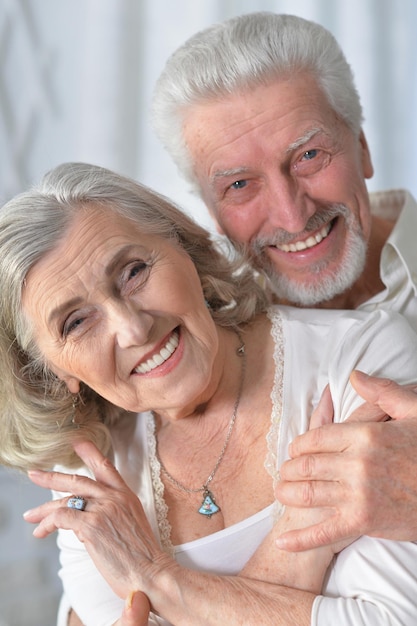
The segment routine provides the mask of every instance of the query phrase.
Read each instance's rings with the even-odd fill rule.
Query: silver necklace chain
[[[156,456],[159,462],[162,471],[169,480],[179,489],[189,494],[202,492],[210,497],[213,501],[215,507],[213,495],[209,492],[208,487],[215,475],[223,459],[230,440],[233,429],[236,419],[238,409],[242,393],[246,364],[246,360],[245,345],[242,340],[240,333],[236,331],[239,338],[240,344],[235,353],[240,357],[242,357],[242,364],[240,381],[238,391],[224,444],[218,458],[212,471],[202,486],[198,488],[192,489],[186,487],[170,474],[160,459],[157,446],[156,449]],[[212,513],[204,513],[210,517]]]

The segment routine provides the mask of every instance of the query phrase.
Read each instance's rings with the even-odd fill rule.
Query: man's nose
[[[271,179],[267,188],[264,208],[267,222],[269,227],[278,228],[287,232],[295,234],[302,232],[305,228],[308,221],[316,211],[315,203],[308,196],[298,182],[293,180],[289,177],[279,175]]]

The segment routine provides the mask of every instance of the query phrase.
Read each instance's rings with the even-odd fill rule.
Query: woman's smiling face
[[[214,365],[218,351],[217,329],[206,307],[200,281],[192,260],[178,245],[161,237],[142,233],[135,224],[111,211],[89,206],[88,210],[80,209],[63,238],[28,272],[23,293],[23,311],[33,329],[35,340],[50,368],[65,382],[72,393],[78,393],[80,380],[111,402],[130,411],[152,410],[171,413],[174,418],[187,413],[188,408],[208,399],[214,380]]]

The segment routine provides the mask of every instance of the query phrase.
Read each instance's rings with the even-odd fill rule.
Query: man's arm
[[[334,515],[320,524],[303,530],[290,532],[281,537],[278,544],[281,548],[292,550],[302,550],[334,542],[342,538],[366,534],[387,539],[404,540],[417,540],[417,394],[410,388],[403,388],[391,381],[367,376],[359,372],[354,372],[350,380],[356,391],[366,400],[366,404],[353,414],[349,421],[342,424],[331,424],[312,430],[296,438],[290,447],[291,460],[284,463],[281,469],[281,482],[277,487],[277,498],[286,505],[303,507],[332,507]],[[367,423],[351,421],[366,418],[382,420],[393,418],[389,421]]]

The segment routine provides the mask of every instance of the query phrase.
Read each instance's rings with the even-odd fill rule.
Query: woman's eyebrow
[[[121,261],[126,257],[130,255],[133,250],[138,254],[146,254],[147,249],[143,246],[139,244],[131,243],[127,244],[118,250],[114,256],[109,261],[105,268],[105,272],[106,276],[111,276]]]
[[[47,319],[49,325],[55,321],[55,320],[60,319],[63,314],[67,311],[76,308],[82,304],[82,300],[80,297],[76,297],[64,302],[53,309],[50,313]]]

